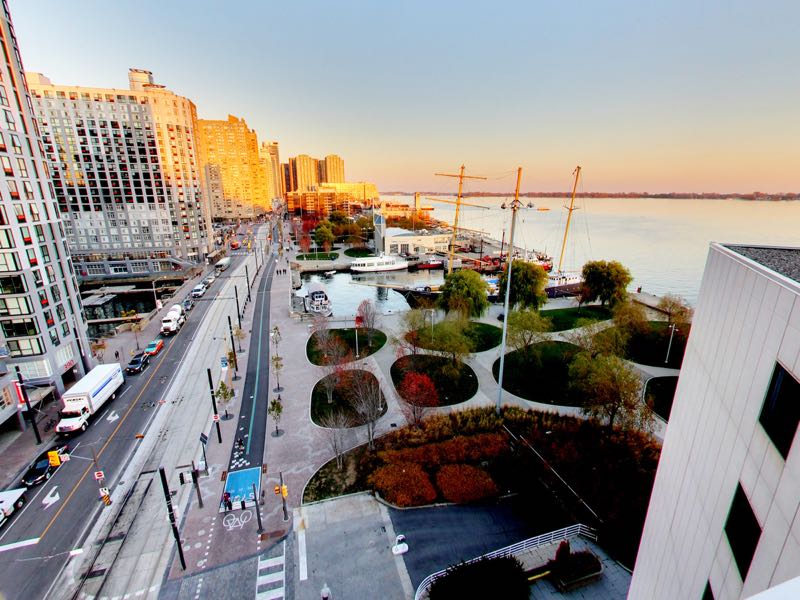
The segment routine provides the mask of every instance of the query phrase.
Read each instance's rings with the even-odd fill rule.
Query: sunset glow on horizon
[[[245,119],[262,140],[278,140],[281,156],[337,154],[345,159],[347,181],[374,181],[381,191],[455,192],[455,181],[434,176],[435,172],[454,172],[464,163],[469,174],[489,176],[486,182],[469,182],[467,190],[513,191],[515,167],[524,167],[522,191],[567,191],[575,164],[585,168],[581,190],[595,192],[799,192],[800,88],[795,30],[800,18],[800,4],[787,0],[768,3],[678,0],[666,4],[628,1],[561,3],[381,3],[350,1],[331,3],[196,2],[191,4],[147,1],[133,4],[9,0],[27,70],[45,74],[56,84],[126,88],[128,67],[150,69],[159,83],[195,102],[200,119],[225,119],[229,113]]]

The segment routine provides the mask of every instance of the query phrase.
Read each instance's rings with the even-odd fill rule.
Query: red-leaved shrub
[[[496,484],[488,473],[478,467],[462,464],[450,464],[440,468],[436,475],[436,483],[443,497],[448,501],[458,503],[465,503],[472,502],[496,495],[498,491]]]
[[[415,506],[429,504],[435,500],[437,494],[427,474],[420,465],[412,463],[395,463],[377,469],[370,477],[371,484],[387,501],[398,506]]]
[[[509,449],[506,434],[494,433],[486,433],[469,436],[457,436],[450,440],[438,443],[426,444],[421,446],[396,450],[387,450],[379,453],[380,458],[389,463],[409,462],[416,463],[429,467],[453,463],[474,462],[492,459],[507,453]]]

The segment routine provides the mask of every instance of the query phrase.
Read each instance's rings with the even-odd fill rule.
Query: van
[[[206,291],[206,286],[202,283],[197,285],[192,289],[191,294],[192,298],[199,298],[203,296]]]

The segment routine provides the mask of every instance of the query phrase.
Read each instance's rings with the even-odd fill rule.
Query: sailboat
[[[574,203],[576,192],[581,170],[581,166],[577,166],[574,172],[575,178],[569,207],[567,208],[568,212],[563,241],[557,270],[551,270],[548,274],[548,280],[544,290],[548,298],[554,298],[574,295],[578,293],[583,283],[583,278],[581,274],[577,272],[567,272],[562,269],[567,237],[571,221],[572,212],[575,210]]]

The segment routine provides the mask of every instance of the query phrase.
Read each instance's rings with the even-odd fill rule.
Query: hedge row
[[[418,463],[401,462],[379,467],[370,478],[370,483],[386,500],[398,506],[405,507],[429,504],[435,501],[439,496],[449,502],[462,503],[473,502],[496,495],[498,488],[489,474],[477,467],[461,464],[442,466],[436,474],[436,481],[440,496],[435,489],[426,471]]]
[[[447,441],[398,450],[388,450],[379,452],[379,457],[387,463],[412,462],[428,467],[432,467],[452,463],[461,463],[492,459],[502,455],[509,451],[507,435],[498,433],[485,433],[469,436],[461,435]]]

